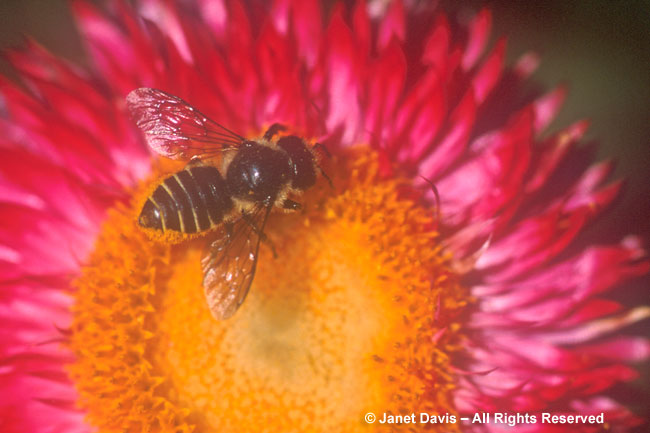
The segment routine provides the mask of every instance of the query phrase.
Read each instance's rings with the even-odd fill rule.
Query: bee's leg
[[[315,143],[313,147],[314,152],[318,154],[319,157],[326,156],[327,158],[331,158],[331,154],[325,145],[319,143]],[[333,183],[331,179],[317,162],[315,162],[316,167],[324,178],[327,180],[331,188],[334,189]]]
[[[266,243],[271,249],[273,254],[274,258],[277,258],[277,253],[275,247],[273,243],[260,228],[257,227],[254,220],[250,218],[248,214],[242,211],[242,217],[243,221],[251,227],[254,232],[258,235],[262,242]]]
[[[287,129],[284,125],[278,123],[274,123],[268,128],[263,137],[263,138],[267,140],[271,140],[278,132],[283,131]]]
[[[298,210],[302,208],[302,205],[299,203],[289,199],[285,199],[283,203],[282,202],[282,207],[283,209],[292,210]]]
[[[317,164],[317,168],[318,168],[322,176],[328,181],[330,188],[334,189],[334,186],[332,181],[330,178],[321,167]]]

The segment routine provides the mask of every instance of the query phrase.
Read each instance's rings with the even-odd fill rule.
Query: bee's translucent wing
[[[228,230],[207,245],[207,251],[202,260],[203,277],[203,285],[207,303],[212,314],[218,320],[228,319],[235,313],[242,304],[246,297],[254,278],[258,257],[259,248],[265,224],[272,206],[259,206],[253,214],[239,220]]]
[[[244,138],[212,120],[180,98],[157,89],[149,88],[139,88],[130,92],[126,99],[127,107],[132,118],[143,132],[150,148],[159,154],[172,159],[188,160],[195,156],[213,156],[223,151],[239,147],[244,140]]]

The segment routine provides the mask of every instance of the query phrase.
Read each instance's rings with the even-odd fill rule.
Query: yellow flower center
[[[265,231],[279,253],[275,260],[269,248],[262,244],[256,277],[247,300],[232,318],[221,322],[211,317],[203,295],[200,261],[203,251],[201,238],[178,245],[150,241],[136,225],[137,206],[112,211],[96,244],[96,249],[78,280],[70,344],[77,359],[68,369],[80,393],[80,406],[86,410],[89,423],[103,432],[342,432],[386,430],[378,421],[386,415],[454,414],[451,393],[454,384],[448,360],[460,347],[458,318],[467,298],[447,266],[447,259],[436,242],[434,212],[406,197],[415,195],[405,181],[380,179],[374,156],[365,149],[333,161],[336,192],[321,184],[302,196],[305,211],[273,215]],[[396,428],[452,432],[456,424],[392,424]],[[379,420],[369,425],[363,415],[372,411]]]

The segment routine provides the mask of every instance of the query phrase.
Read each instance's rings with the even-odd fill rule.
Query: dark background
[[[615,241],[630,233],[640,234],[650,246],[650,185],[648,173],[650,166],[650,0],[577,0],[520,1],[506,0],[463,1],[441,0],[442,5],[462,15],[486,5],[493,11],[493,36],[506,35],[509,41],[508,57],[510,61],[529,49],[541,53],[542,63],[533,78],[548,88],[561,83],[568,84],[570,91],[566,102],[552,129],[567,125],[578,119],[589,118],[592,122],[585,141],[597,141],[599,145],[598,159],[613,158],[618,162],[614,177],[628,180],[623,194],[613,208],[583,233],[583,240],[597,239]],[[1,0],[0,5],[0,48],[19,45],[24,35],[30,35],[54,53],[79,63],[87,61],[65,0]],[[649,376],[647,364],[641,366],[642,378],[631,388],[616,389],[617,397],[641,414],[650,414]],[[615,295],[628,304],[650,304],[649,278],[633,282],[629,290]],[[648,320],[628,332],[648,334]],[[5,61],[0,61],[0,73],[10,73]]]

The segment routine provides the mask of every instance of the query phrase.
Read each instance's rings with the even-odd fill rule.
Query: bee
[[[318,164],[320,153],[329,155],[325,147],[319,144],[309,147],[303,139],[294,135],[276,136],[287,128],[275,123],[258,139],[250,140],[230,130],[209,118],[180,98],[157,89],[139,88],[126,95],[127,107],[134,121],[143,133],[147,143],[153,151],[165,157],[188,162],[183,169],[165,178],[156,186],[143,204],[137,223],[142,229],[160,234],[182,235],[209,232],[204,256],[201,261],[204,291],[209,309],[217,320],[230,318],[244,302],[254,278],[261,241],[269,242],[275,256],[275,249],[263,232],[271,210],[275,207],[293,212],[302,206],[288,197],[300,194],[315,185],[319,174],[333,184]]]

